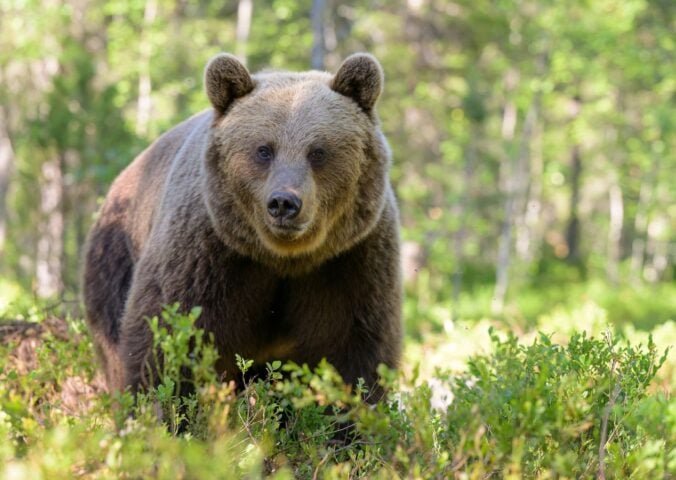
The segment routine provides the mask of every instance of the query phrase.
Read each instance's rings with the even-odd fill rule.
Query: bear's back
[[[97,223],[101,226],[112,223],[118,223],[126,231],[133,246],[133,253],[136,258],[147,240],[162,203],[166,203],[167,187],[171,188],[169,177],[177,174],[183,178],[193,182],[197,181],[196,175],[180,175],[182,170],[190,170],[195,173],[199,168],[199,152],[195,152],[208,132],[208,126],[213,114],[208,110],[195,115],[166,132],[135,158],[133,162],[121,172],[112,185]]]

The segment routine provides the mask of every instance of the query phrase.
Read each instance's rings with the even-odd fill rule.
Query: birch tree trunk
[[[542,128],[537,126],[537,120],[534,120],[535,125],[533,129],[533,145],[530,157],[530,165],[528,193],[519,223],[519,228],[517,232],[516,248],[521,258],[524,262],[529,263],[533,261],[535,251],[540,248],[543,234],[543,226],[541,221],[542,203],[542,178],[544,170],[542,151]]]
[[[311,20],[313,32],[313,45],[311,55],[311,68],[317,70],[325,70],[325,57],[326,51],[324,29],[324,13],[326,5],[326,0],[313,0],[311,12]]]
[[[638,204],[634,224],[634,237],[632,243],[632,247],[630,269],[630,280],[633,284],[637,284],[641,281],[643,269],[645,264],[646,246],[646,239],[650,207],[653,200],[656,180],[659,167],[659,158],[655,157],[652,162],[651,170],[645,174],[641,182]]]
[[[13,168],[15,157],[9,133],[8,119],[4,107],[0,107],[0,254],[4,253],[4,248],[6,239],[7,217],[7,196],[9,188],[9,183]]]
[[[648,224],[647,230],[646,251],[646,263],[643,272],[643,278],[650,283],[658,283],[663,277],[665,272],[670,265],[669,254],[670,242],[664,237],[669,228],[669,216],[655,215]]]
[[[516,250],[524,259],[528,253],[529,243],[529,235],[527,231],[526,221],[529,199],[529,191],[532,184],[530,161],[530,148],[534,130],[539,114],[539,95],[537,94],[526,116],[517,163],[517,169],[515,181],[516,186],[514,194],[515,210],[514,220],[516,227]]]
[[[239,0],[237,13],[236,36],[236,48],[235,52],[237,57],[246,65],[247,63],[247,48],[250,31],[253,4],[251,0]]]
[[[151,34],[152,26],[156,18],[158,9],[158,4],[157,0],[148,0],[145,5],[140,47],[140,58],[137,109],[136,120],[136,133],[140,136],[145,136],[148,134],[152,108],[152,88],[150,66],[150,62],[152,51],[152,36]]]
[[[502,189],[505,194],[504,215],[499,234],[497,259],[496,264],[496,280],[492,304],[492,312],[497,313],[502,312],[508,285],[508,272],[510,260],[512,229],[512,222],[514,206],[514,199],[513,194],[514,190],[515,170],[514,160],[508,154],[501,167]],[[509,99],[505,103],[502,122],[502,138],[505,150],[509,152],[509,146],[513,140],[517,121],[517,111],[515,103]],[[505,77],[506,90],[508,97],[515,88],[518,82],[518,72],[510,70]]]
[[[41,222],[39,228],[39,235],[36,254],[36,295],[41,298],[48,298],[61,294],[63,290],[62,265],[63,261],[63,241],[64,223],[62,206],[64,193],[63,184],[63,159],[58,156],[43,163],[41,169],[40,206]]]
[[[524,143],[522,143],[523,154],[528,157],[523,161],[527,164],[524,168],[524,184],[523,202],[517,222],[516,250],[521,260],[527,264],[533,261],[535,248],[539,248],[543,232],[543,228],[540,216],[542,208],[542,179],[544,168],[542,149],[542,143],[543,127],[540,115],[542,104],[542,90],[537,90],[525,121],[524,130]],[[536,72],[539,77],[544,77],[548,74],[549,66],[549,50],[543,50],[536,59]]]
[[[464,247],[466,238],[467,222],[467,202],[470,190],[476,158],[477,135],[475,126],[471,131],[465,155],[465,162],[463,172],[462,190],[460,193],[456,214],[459,219],[459,227],[453,234],[453,246],[455,267],[452,278],[452,299],[455,304],[458,300],[462,287],[462,283],[464,256]]]
[[[624,205],[622,192],[620,187],[616,178],[615,178],[609,189],[609,213],[610,217],[608,234],[607,261],[606,269],[607,277],[610,283],[616,285],[619,281],[619,266],[621,251],[621,244],[622,228],[624,217]]]
[[[524,124],[523,131],[518,152],[511,168],[507,182],[505,209],[499,240],[498,253],[498,260],[496,270],[496,284],[493,298],[492,309],[494,313],[500,313],[503,309],[505,299],[509,284],[509,270],[511,262],[512,244],[512,231],[517,219],[517,212],[524,209],[520,206],[525,204],[525,194],[527,186],[528,177],[527,173],[530,155],[530,147],[533,129],[538,115],[537,101],[535,99],[529,109]]]
[[[503,311],[505,298],[508,286],[508,272],[510,260],[511,240],[511,236],[512,230],[511,226],[512,210],[512,200],[507,200],[505,208],[505,218],[501,225],[498,249],[498,255],[496,269],[496,281],[491,308],[494,313],[499,313]]]

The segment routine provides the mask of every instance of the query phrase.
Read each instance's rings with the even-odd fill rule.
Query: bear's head
[[[214,110],[209,143],[204,156],[205,201],[215,231],[225,243],[239,253],[268,265],[284,276],[306,272],[354,245],[371,231],[381,216],[389,192],[388,177],[390,154],[374,108],[383,86],[383,72],[377,60],[368,54],[355,54],[345,60],[335,75],[315,71],[303,73],[265,72],[252,76],[233,55],[221,54],[210,60],[205,72],[206,91]]]

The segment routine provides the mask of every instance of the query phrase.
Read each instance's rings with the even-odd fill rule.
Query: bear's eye
[[[309,153],[308,158],[311,163],[316,166],[320,166],[324,164],[328,158],[328,154],[324,149],[320,148],[313,148]]]
[[[273,158],[274,157],[272,149],[268,146],[261,146],[257,148],[256,155],[257,160],[264,163],[270,162]]]

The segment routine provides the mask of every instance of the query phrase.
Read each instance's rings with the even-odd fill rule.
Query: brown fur
[[[84,266],[83,289],[87,318],[100,354],[110,389],[147,385],[152,341],[146,318],[158,314],[163,305],[180,301],[181,307],[203,306],[198,325],[213,334],[220,355],[219,368],[231,379],[236,375],[234,353],[261,363],[279,358],[313,365],[326,357],[350,384],[362,376],[370,386],[376,384],[378,363],[397,366],[401,342],[398,212],[388,178],[390,155],[373,108],[382,88],[383,74],[375,58],[361,53],[347,59],[334,77],[326,73],[262,73],[252,77],[232,55],[221,55],[210,61],[205,73],[206,92],[215,109],[194,116],[159,138],[116,179],[89,237]],[[291,220],[276,220],[265,210],[271,194],[288,191],[303,201],[299,215]],[[261,145],[268,145],[275,155],[271,162],[261,162],[257,152]]]

